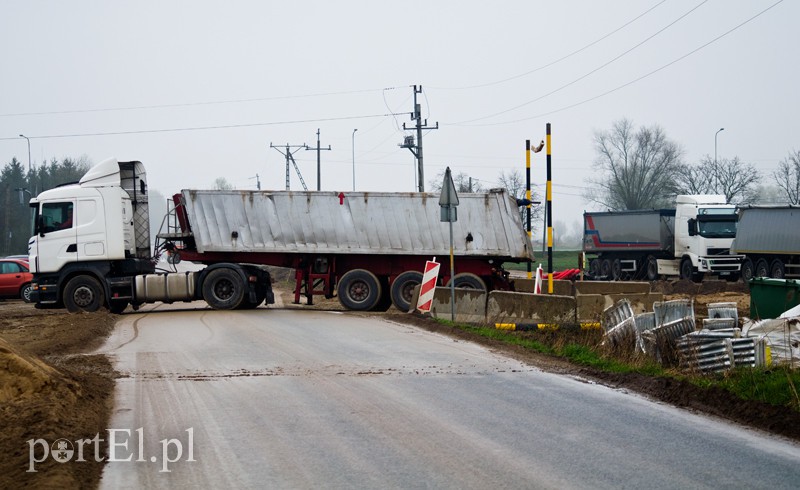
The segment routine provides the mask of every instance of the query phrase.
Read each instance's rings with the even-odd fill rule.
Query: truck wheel
[[[609,279],[611,275],[612,265],[610,260],[608,259],[603,259],[601,262],[601,276],[605,279]]]
[[[363,269],[354,269],[346,273],[339,281],[337,288],[340,303],[347,309],[359,311],[368,311],[372,309],[377,305],[381,298],[381,286],[377,277],[372,273]]]
[[[684,258],[680,265],[680,278],[684,279],[693,280],[694,270],[691,260],[687,258]]]
[[[210,272],[205,279],[202,290],[204,299],[213,309],[229,310],[237,308],[242,303],[245,293],[245,289],[242,278],[237,272],[229,268],[219,268]]]
[[[24,302],[29,303],[31,302],[31,294],[32,288],[30,283],[26,283],[28,284],[23,285],[20,290],[20,297]]]
[[[776,259],[771,263],[770,270],[770,277],[778,279],[785,279],[785,266],[781,259]]]
[[[413,297],[413,291],[415,287],[421,284],[423,276],[422,272],[414,271],[406,271],[397,276],[390,288],[392,302],[397,309],[403,312],[407,312],[410,308]]]
[[[657,259],[652,255],[647,257],[646,267],[647,279],[650,281],[654,281],[658,280],[659,276],[658,271],[658,266]]]
[[[758,259],[755,265],[755,277],[769,277],[769,269],[767,261],[764,259]]]
[[[599,277],[601,274],[601,265],[599,259],[592,259],[589,264],[589,274],[593,279]]]
[[[95,312],[100,308],[104,301],[102,287],[98,280],[90,276],[76,276],[68,281],[64,289],[64,303],[68,311],[73,313],[82,311],[89,312]]]
[[[460,288],[482,290],[486,291],[487,289],[483,280],[475,274],[471,273],[460,273],[455,275],[455,277],[448,281],[447,287],[450,287],[450,282],[455,281],[455,288]]]
[[[620,280],[622,276],[621,263],[620,259],[614,259],[611,265],[611,276],[614,281]]]
[[[744,282],[746,283],[755,277],[755,268],[753,262],[750,258],[746,258],[742,264],[741,269],[741,275]]]

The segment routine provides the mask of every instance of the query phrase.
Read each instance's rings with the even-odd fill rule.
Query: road
[[[796,488],[800,470],[800,446],[578,379],[546,373],[473,344],[372,317],[336,312],[265,309],[231,312],[206,310],[172,311],[162,306],[149,312],[125,315],[101,351],[113,356],[123,377],[117,381],[112,456],[119,461],[108,463],[101,483],[104,488],[584,488]]]

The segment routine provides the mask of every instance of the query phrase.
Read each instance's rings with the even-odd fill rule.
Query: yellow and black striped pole
[[[552,145],[551,144],[551,123],[546,123],[546,149],[547,153],[546,160],[546,171],[547,175],[546,192],[547,235],[548,267],[548,294],[553,294],[553,266],[552,255],[553,241],[552,218],[552,185],[551,162]]]
[[[530,142],[529,138],[526,142],[526,198],[527,202],[526,211],[528,246],[532,246],[531,209],[532,204],[531,201],[531,153]],[[527,262],[527,278],[532,280],[532,267],[531,262]]]

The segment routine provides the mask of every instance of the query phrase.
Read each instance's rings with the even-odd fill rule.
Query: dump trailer
[[[731,247],[733,252],[744,256],[742,267],[742,277],[746,282],[754,277],[795,278],[800,277],[800,206],[785,205],[787,206],[744,206],[738,208],[739,219],[736,236]]]
[[[723,195],[677,195],[675,208],[611,212],[584,212],[584,225],[583,249],[589,262],[589,275],[596,279],[619,280],[631,279],[640,280],[655,280],[662,276],[673,276],[700,281],[707,272],[732,280],[738,279],[742,257],[731,253],[730,246],[736,231],[736,221],[735,206],[726,203]]]
[[[304,295],[309,305],[315,296],[338,297],[342,305],[351,310],[386,310],[392,303],[405,312],[409,307],[414,287],[421,282],[425,262],[435,256],[447,260],[450,250],[449,227],[441,221],[437,195],[421,193],[347,193],[321,192],[184,190],[172,198],[172,206],[151,253],[146,175],[142,162],[121,162],[111,158],[94,167],[77,183],[48,190],[30,201],[35,213],[35,234],[29,242],[29,253],[34,276],[32,297],[38,307],[65,307],[71,311],[93,311],[104,306],[115,312],[146,303],[204,300],[214,309],[250,309],[275,300],[267,265],[294,269],[294,300],[297,304]],[[514,287],[502,265],[506,262],[527,262],[533,259],[530,244],[522,228],[515,201],[503,190],[459,196],[458,220],[454,225],[454,254],[457,274],[451,278],[447,267],[442,267],[438,283],[481,289],[510,289]],[[198,271],[155,270],[164,254],[172,266],[182,260],[206,265]]]

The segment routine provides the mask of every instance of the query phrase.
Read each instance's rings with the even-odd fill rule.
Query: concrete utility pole
[[[321,191],[321,167],[320,162],[321,164],[320,150],[331,150],[330,144],[327,148],[320,148],[320,131],[318,127],[317,136],[317,144],[316,148],[311,148],[306,145],[306,150],[317,150],[317,191]]]
[[[27,143],[28,151],[28,169],[30,175],[32,167],[31,160],[31,154],[30,139],[26,136],[22,134],[19,135],[19,136],[26,139]]]
[[[414,111],[411,115],[411,119],[416,121],[417,140],[415,145],[413,136],[407,136],[404,141],[399,146],[402,148],[408,148],[416,158],[417,164],[418,192],[424,192],[423,148],[422,139],[422,129],[439,129],[438,122],[435,127],[427,127],[427,119],[423,120],[421,114],[421,106],[417,100],[417,95],[422,93],[422,86],[413,85],[414,95]],[[404,122],[403,127],[404,130],[410,130]]]
[[[281,151],[280,147],[275,146],[270,142],[270,148],[274,148],[285,157],[286,163],[286,191],[290,190],[290,163],[293,163],[301,183],[304,190],[308,190],[303,178],[295,161],[292,155],[301,149],[307,149],[307,144],[299,145],[289,145],[288,142],[285,146],[285,152]],[[292,151],[291,148],[297,148]]]

